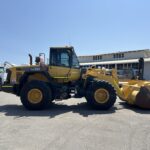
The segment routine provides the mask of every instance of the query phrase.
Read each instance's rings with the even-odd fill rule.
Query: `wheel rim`
[[[30,103],[36,104],[41,102],[43,97],[43,95],[41,91],[42,90],[36,89],[31,89],[28,93],[28,99]]]
[[[94,99],[95,97],[96,102],[102,104],[107,102],[109,98],[109,93],[106,89],[102,88],[98,89],[97,89],[94,94]]]

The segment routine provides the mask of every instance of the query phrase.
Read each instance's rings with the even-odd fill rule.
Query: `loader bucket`
[[[136,97],[135,101],[135,105],[140,106],[138,107],[149,109],[150,107],[150,86],[142,86],[140,89],[140,90]]]
[[[121,90],[124,96],[121,98],[122,100],[127,101],[127,103],[138,106],[138,107],[146,109],[150,109],[150,82],[148,81],[136,80],[132,80],[128,82],[122,86]]]

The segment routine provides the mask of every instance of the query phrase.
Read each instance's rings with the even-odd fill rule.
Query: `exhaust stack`
[[[29,54],[29,58],[30,60],[29,64],[32,65],[33,64],[32,60],[32,56],[33,55]]]

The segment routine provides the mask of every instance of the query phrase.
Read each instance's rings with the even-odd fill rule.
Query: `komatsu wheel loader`
[[[96,69],[94,66],[86,70],[81,69],[76,55],[73,47],[50,47],[49,65],[45,65],[41,60],[40,62],[40,57],[36,57],[36,65],[32,65],[32,57],[30,54],[30,66],[22,66],[12,67],[7,70],[7,78],[6,82],[2,86],[2,91],[12,93],[20,97],[21,101],[25,108],[32,110],[38,110],[43,109],[53,102],[53,100],[57,100],[68,99],[73,95],[78,98],[85,97],[88,105],[95,109],[104,110],[108,109],[113,106],[116,100],[117,96],[121,99],[132,105],[136,105],[142,108],[150,108],[150,82],[146,81],[138,80],[132,80],[125,84],[120,87],[116,72],[114,69],[110,72],[108,72],[104,69]]]

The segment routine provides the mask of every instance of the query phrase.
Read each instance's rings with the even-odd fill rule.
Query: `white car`
[[[6,79],[7,73],[6,75],[5,70],[3,66],[0,66],[0,88],[1,86],[6,80]]]

